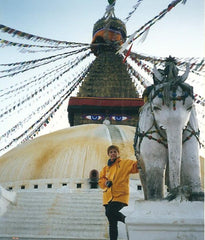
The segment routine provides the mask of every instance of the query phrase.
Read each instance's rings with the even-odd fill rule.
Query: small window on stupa
[[[82,186],[82,184],[81,183],[77,183],[76,187],[77,185],[77,188],[81,188]]]
[[[137,188],[137,190],[142,190],[142,186],[140,185],[138,185]]]

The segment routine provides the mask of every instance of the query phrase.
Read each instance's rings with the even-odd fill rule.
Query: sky
[[[40,36],[53,39],[80,42],[90,43],[92,39],[92,29],[95,22],[104,15],[106,7],[109,3],[105,0],[0,0],[1,7],[0,10],[0,23],[15,29]],[[204,56],[204,0],[187,0],[185,5],[180,3],[152,26],[145,42],[140,44],[137,39],[132,49],[138,52],[150,55],[165,57],[171,55],[177,57],[199,57]],[[127,23],[128,36],[138,29],[151,19],[157,15],[168,6],[171,0],[143,0],[138,8]],[[135,0],[116,0],[115,11],[116,16],[123,20],[128,16],[128,13],[132,11],[134,5],[138,2]],[[0,62],[12,59],[11,56],[1,54],[0,58]],[[0,37],[10,38],[7,33]]]
[[[108,2],[105,0],[0,0],[0,24],[2,24],[20,31],[52,39],[73,42],[91,43],[93,26],[96,21],[103,17]],[[185,5],[180,3],[152,26],[144,42],[139,38],[133,44],[132,51],[150,56],[165,57],[171,56],[181,58],[191,57],[198,58],[204,57],[204,0],[187,0]],[[156,16],[172,2],[171,0],[142,0],[139,6],[126,24],[127,30],[127,34],[130,35]],[[17,47],[0,47],[0,63],[9,63],[34,59],[36,58],[35,54],[28,54],[22,53]],[[124,21],[132,10],[134,5],[137,4],[138,0],[116,0],[115,9],[115,16]],[[41,132],[45,133],[64,128],[68,126],[67,113],[67,101],[56,115],[57,123],[49,124],[50,127],[46,127],[47,130]],[[38,44],[38,42],[32,42],[21,38],[13,37],[9,34],[0,32],[0,38],[7,40],[21,43]],[[12,86],[14,82],[13,78],[2,78],[0,81],[0,90]],[[12,116],[10,120],[0,124],[0,135],[6,131],[5,125],[14,121],[16,117]],[[15,84],[24,79],[27,79],[33,75],[20,75],[16,80]],[[20,114],[29,114],[31,103],[26,106],[28,113],[22,107]],[[204,96],[203,90],[196,80],[199,93]],[[52,96],[54,89],[50,89],[46,94]],[[5,104],[13,104],[8,97]],[[43,54],[39,53],[37,58],[44,56]],[[39,69],[35,69],[35,74],[38,74]],[[4,103],[0,102],[0,110]],[[33,85],[34,89],[37,86]]]

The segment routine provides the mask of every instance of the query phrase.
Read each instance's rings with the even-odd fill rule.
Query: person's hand
[[[108,181],[110,180],[106,181],[105,185],[109,188],[112,186],[112,181]]]

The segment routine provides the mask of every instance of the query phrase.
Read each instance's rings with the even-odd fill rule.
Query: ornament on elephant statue
[[[185,82],[189,73],[189,67],[187,64],[186,71],[179,77],[175,59],[170,57],[165,60],[165,68],[162,70],[154,67],[153,72],[154,85],[148,86],[143,95],[147,99],[140,112],[138,125],[136,129],[134,146],[137,159],[139,160],[140,170],[140,177],[144,192],[145,199],[149,200],[164,199],[164,186],[166,183],[169,193],[166,199],[171,200],[179,197],[191,200],[203,200],[204,195],[201,189],[199,151],[199,131],[197,118],[194,104],[193,87]]]

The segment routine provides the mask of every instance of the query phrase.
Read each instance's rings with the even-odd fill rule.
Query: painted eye
[[[100,115],[87,115],[86,114],[85,119],[96,121],[101,120],[103,117]]]
[[[113,115],[112,117],[111,115],[111,119],[117,121],[124,121],[128,119],[128,117],[126,116],[117,115]]]

